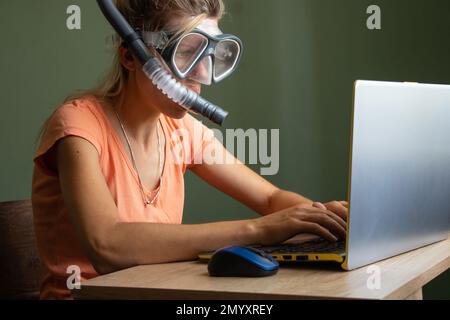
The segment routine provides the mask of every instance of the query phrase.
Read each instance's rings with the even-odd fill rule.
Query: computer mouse
[[[248,247],[236,246],[230,246],[216,251],[211,258],[208,264],[208,269],[210,276],[223,277],[261,277],[273,275],[277,273],[279,266],[278,262],[271,256],[260,250]]]

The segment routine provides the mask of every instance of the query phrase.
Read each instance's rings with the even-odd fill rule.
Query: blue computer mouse
[[[277,261],[271,256],[260,250],[248,247],[236,246],[230,246],[216,251],[211,258],[208,264],[208,269],[210,276],[225,277],[261,277],[273,275],[277,273],[279,265]]]

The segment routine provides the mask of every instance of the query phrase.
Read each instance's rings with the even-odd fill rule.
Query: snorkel
[[[108,21],[122,39],[128,46],[143,66],[143,71],[156,87],[160,90],[170,99],[188,111],[202,115],[218,125],[222,125],[228,114],[226,111],[203,98],[195,92],[180,83],[167,71],[159,60],[152,54],[144,43],[140,36],[130,25],[115,5],[113,0],[96,0],[102,12]]]

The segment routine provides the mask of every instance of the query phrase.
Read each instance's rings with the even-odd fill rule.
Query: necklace
[[[113,108],[120,125],[122,132],[123,133],[129,149],[133,166],[137,174],[139,185],[145,206],[152,205],[154,204],[158,197],[162,186],[162,162],[163,152],[161,152],[161,147],[159,130],[160,120],[158,120],[156,129],[157,135],[157,139],[159,158],[158,164],[159,164],[158,168],[159,180],[159,186],[157,192],[150,201],[145,192],[139,172],[137,168],[135,159],[131,144],[126,132],[125,128],[122,122],[116,109]]]

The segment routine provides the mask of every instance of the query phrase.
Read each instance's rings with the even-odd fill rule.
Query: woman
[[[41,288],[41,298],[71,298],[67,287],[68,271],[75,266],[81,270],[81,279],[87,279],[116,270],[142,264],[150,264],[195,259],[199,252],[210,251],[229,245],[270,244],[279,243],[299,233],[313,233],[331,241],[345,237],[347,210],[345,202],[316,203],[300,195],[279,189],[237,161],[231,161],[226,164],[208,164],[204,161],[195,161],[207,146],[226,154],[228,159],[235,160],[216,139],[211,139],[209,130],[162,94],[143,73],[139,63],[124,44],[119,42],[112,71],[99,88],[76,98],[69,99],[48,119],[35,160],[32,196],[37,242],[46,271]],[[206,34],[219,32],[218,23],[223,13],[223,0],[117,0],[117,6],[134,27],[155,32],[168,29],[174,42],[196,27]],[[261,217],[256,219],[195,225],[182,225],[184,194],[184,172],[190,170],[207,182],[259,213]],[[202,80],[208,77],[207,64],[202,62],[181,83],[200,94]],[[188,132],[180,150],[176,132]],[[149,45],[151,51],[163,60],[155,45]]]

